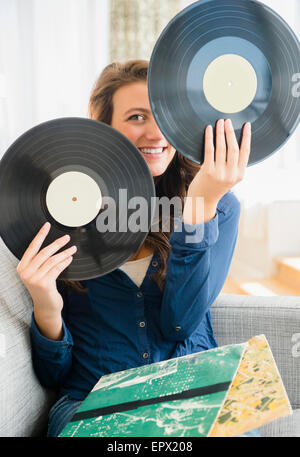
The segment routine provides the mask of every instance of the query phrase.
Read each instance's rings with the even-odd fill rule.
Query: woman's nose
[[[165,140],[164,135],[163,135],[154,119],[148,122],[150,123],[147,126],[146,135],[148,139],[157,140]]]

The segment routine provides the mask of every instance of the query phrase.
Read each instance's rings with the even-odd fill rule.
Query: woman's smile
[[[152,113],[148,96],[147,82],[138,82],[123,86],[114,93],[113,100],[113,112],[111,126],[123,133],[140,151],[147,163],[153,177],[162,175],[165,172],[173,158],[176,151],[168,142],[165,138],[157,125]]]
[[[165,147],[151,147],[147,146],[149,147],[140,147],[138,148],[142,154],[146,159],[147,160],[158,160],[162,158],[166,152],[167,148],[167,146]]]

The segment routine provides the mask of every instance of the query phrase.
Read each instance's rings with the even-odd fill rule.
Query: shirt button
[[[181,329],[181,327],[180,326],[176,326],[175,330],[178,331],[182,330]]]
[[[148,358],[149,355],[146,351],[143,355],[144,360],[145,359]]]
[[[158,262],[157,261],[153,261],[152,264],[153,267],[157,267],[158,266]]]
[[[145,327],[145,322],[143,321],[142,320],[139,324],[140,327]]]
[[[142,292],[138,292],[137,295],[138,298],[141,298],[143,296]]]

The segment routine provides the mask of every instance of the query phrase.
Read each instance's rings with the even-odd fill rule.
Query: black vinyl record
[[[265,159],[275,152],[287,141],[298,125],[300,114],[300,88],[296,84],[299,78],[300,68],[300,46],[297,37],[283,19],[270,8],[255,0],[203,0],[192,4],[175,16],[162,32],[155,46],[151,57],[148,78],[148,87],[151,106],[155,118],[166,139],[182,154],[196,163],[202,163],[204,155],[204,132],[207,125],[215,125],[218,119],[231,119],[239,142],[241,141],[243,125],[247,122],[252,122],[252,146],[248,165],[252,165]]]
[[[80,280],[89,279],[106,274],[125,263],[142,245],[151,227],[153,212],[150,202],[155,195],[155,187],[148,165],[135,145],[119,132],[106,124],[89,119],[73,117],[51,120],[34,127],[23,134],[13,143],[4,155],[0,163],[0,235],[8,248],[18,259],[22,257],[26,249],[43,224],[48,221],[53,225],[42,247],[46,246],[64,234],[70,234],[71,240],[63,249],[74,245],[78,246],[71,265],[60,275],[59,279]],[[134,214],[137,207],[134,203],[137,196],[147,203],[147,230],[141,230],[141,225],[136,222],[137,231],[128,230],[128,221]],[[115,220],[116,231],[99,230],[99,218],[108,207],[102,204],[110,200],[116,203],[115,212],[110,213]]]

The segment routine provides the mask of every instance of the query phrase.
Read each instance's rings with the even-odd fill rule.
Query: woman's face
[[[175,154],[175,149],[167,141],[159,129],[155,121],[152,113],[148,96],[147,82],[139,82],[127,85],[120,88],[114,93],[113,100],[113,112],[111,126],[122,133],[134,143],[145,159],[153,176],[159,176],[164,173]]]

